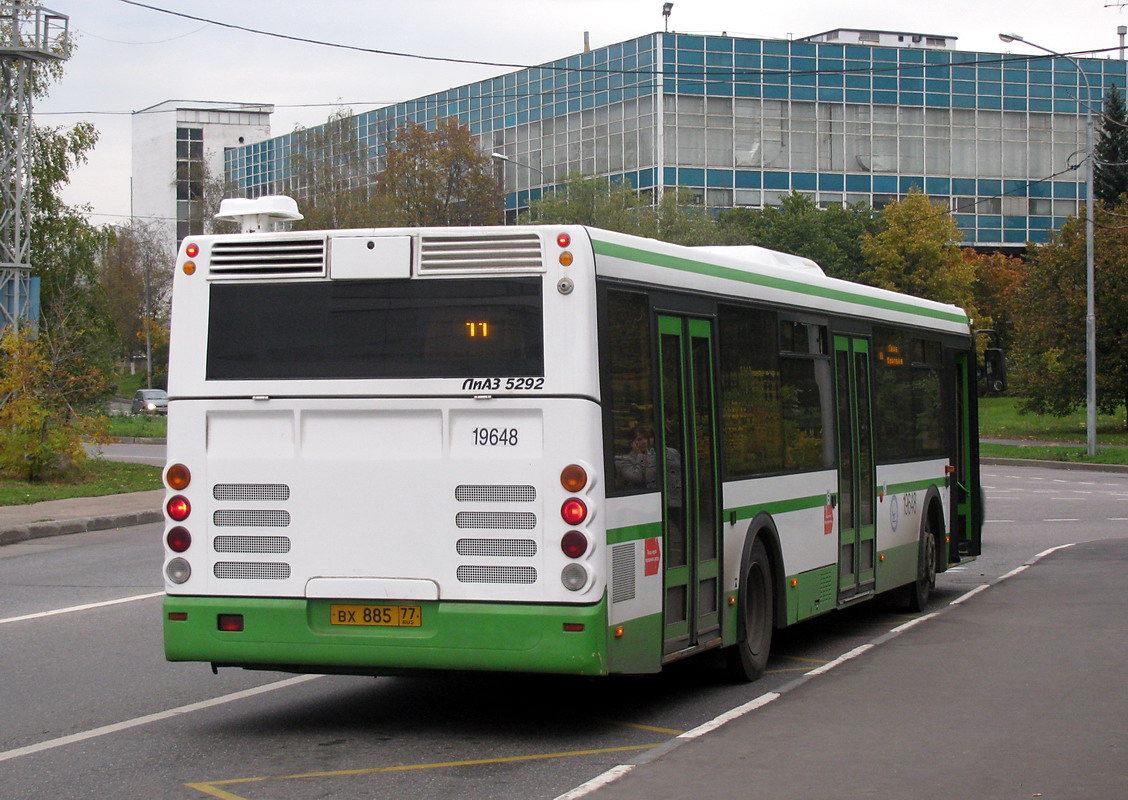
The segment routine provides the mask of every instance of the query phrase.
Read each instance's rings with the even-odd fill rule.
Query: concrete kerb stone
[[[120,514],[62,520],[52,520],[15,526],[0,531],[0,546],[36,539],[87,532],[112,529],[159,522],[164,519],[162,510],[127,512]]]
[[[993,457],[984,457],[980,459],[980,463],[986,465],[1011,466],[1028,466],[1069,470],[1108,472],[1128,473],[1128,465],[1114,464],[1101,464],[1046,460]]]

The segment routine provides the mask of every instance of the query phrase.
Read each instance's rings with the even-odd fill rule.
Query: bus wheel
[[[934,525],[935,516],[930,507],[925,516],[921,533],[920,546],[920,551],[918,559],[918,576],[915,582],[909,587],[908,602],[909,609],[914,612],[919,612],[924,610],[928,603],[931,593],[935,586],[937,573],[936,536]]]
[[[774,624],[774,596],[771,565],[766,548],[758,538],[752,545],[746,571],[742,578],[739,590],[740,601],[738,622],[739,632],[738,642],[729,649],[728,660],[729,671],[735,679],[742,681],[755,681],[763,675],[769,656]]]

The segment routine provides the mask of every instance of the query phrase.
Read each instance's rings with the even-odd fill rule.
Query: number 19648
[[[519,432],[517,428],[473,428],[474,444],[478,446],[518,446]]]

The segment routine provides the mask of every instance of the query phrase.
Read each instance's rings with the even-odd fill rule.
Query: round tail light
[[[570,591],[578,591],[586,585],[588,578],[588,573],[584,566],[578,563],[573,562],[566,565],[563,569],[561,575],[562,584]]]
[[[166,542],[171,550],[178,553],[183,553],[191,546],[192,538],[190,532],[184,527],[178,526],[169,530],[166,536]]]
[[[560,478],[561,484],[568,492],[581,492],[586,486],[588,481],[588,477],[585,469],[579,465],[573,464],[563,468]]]
[[[188,487],[191,481],[191,474],[189,469],[183,464],[174,464],[169,466],[166,472],[166,482],[168,486],[174,490],[181,491]]]
[[[564,521],[570,525],[580,525],[586,518],[589,511],[583,501],[578,498],[570,498],[563,503],[561,510],[561,515]]]
[[[178,522],[184,521],[190,515],[191,507],[188,499],[180,495],[178,495],[169,499],[166,505],[166,512],[171,519]]]
[[[580,558],[587,552],[588,546],[588,541],[586,536],[580,531],[569,531],[562,536],[561,543],[561,548],[563,553],[570,558]]]
[[[187,560],[180,557],[175,557],[169,562],[166,568],[166,575],[171,582],[177,584],[183,584],[191,577],[191,569]]]

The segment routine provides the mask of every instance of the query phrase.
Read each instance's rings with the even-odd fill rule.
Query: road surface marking
[[[10,623],[87,610],[154,598],[165,595],[164,591],[153,593],[82,605],[8,618],[0,619],[0,624]]]
[[[288,688],[307,681],[322,677],[321,675],[304,675],[199,702],[69,735],[0,753],[1,762],[122,731],[246,698],[283,688]]]

